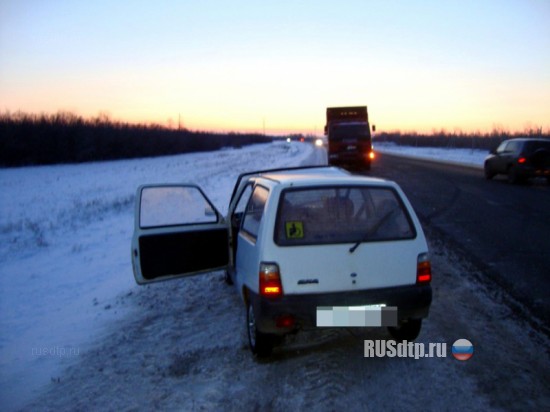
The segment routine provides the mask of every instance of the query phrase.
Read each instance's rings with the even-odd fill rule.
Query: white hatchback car
[[[226,218],[222,217],[198,186],[186,184],[146,185],[137,188],[135,230],[132,242],[132,257],[135,279],[140,284],[225,269],[227,282],[236,286],[244,304],[250,348],[257,356],[268,356],[279,337],[304,328],[331,326],[387,326],[391,335],[397,340],[413,340],[419,335],[423,318],[427,317],[432,298],[430,265],[426,240],[415,212],[399,186],[395,182],[355,175],[334,167],[306,167],[246,173],[240,176],[234,188]]]

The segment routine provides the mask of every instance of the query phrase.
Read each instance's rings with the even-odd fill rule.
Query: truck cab
[[[374,157],[371,134],[368,118],[368,113],[366,105],[361,107],[345,107],[327,108],[327,122],[325,127],[328,143],[328,161],[330,165],[346,167],[350,169],[369,170]]]

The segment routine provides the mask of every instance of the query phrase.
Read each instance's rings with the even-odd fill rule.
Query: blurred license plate
[[[377,304],[375,305],[351,306],[333,306],[317,307],[317,327],[368,327],[391,326],[397,326],[397,307],[388,307],[384,304]]]

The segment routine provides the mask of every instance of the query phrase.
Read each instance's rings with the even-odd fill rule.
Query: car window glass
[[[268,190],[258,185],[254,190],[250,199],[247,205],[243,222],[242,229],[250,235],[255,238],[257,237],[261,221],[263,216],[265,204],[268,196]]]
[[[497,153],[501,153],[505,152],[507,144],[508,144],[508,142],[505,142],[501,143],[498,147],[496,151]]]
[[[204,223],[212,223],[216,222],[218,218],[214,210],[208,201],[199,189],[195,187],[171,186],[163,186],[161,187],[146,187],[141,191],[140,208],[140,227],[144,228]]]
[[[538,151],[543,150],[550,151],[550,141],[546,142],[542,141],[527,141],[524,146],[524,153],[528,155],[530,155]]]
[[[351,243],[359,241],[379,241],[411,239],[417,236],[409,216],[397,193],[392,188],[366,187],[337,188],[291,189],[284,192],[280,204],[275,233],[275,241],[278,245],[285,246],[339,243]]]
[[[252,185],[250,184],[245,187],[245,188],[235,208],[235,209],[234,213],[238,214],[239,213],[243,213],[245,210],[250,198],[252,191]]]
[[[514,153],[518,153],[521,149],[521,142],[517,141],[510,141],[506,147],[506,152]]]

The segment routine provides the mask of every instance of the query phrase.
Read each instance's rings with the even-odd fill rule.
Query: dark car
[[[507,175],[509,183],[521,183],[530,178],[537,177],[546,177],[550,183],[550,139],[532,138],[517,138],[504,141],[500,144],[496,150],[491,151],[489,156],[485,160],[484,165],[485,177],[491,180],[495,175],[502,174]]]

